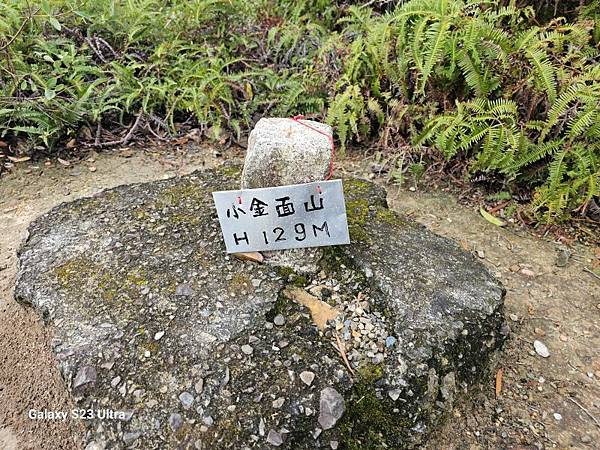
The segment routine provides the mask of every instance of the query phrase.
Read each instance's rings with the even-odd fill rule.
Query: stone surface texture
[[[242,175],[241,188],[246,189],[306,183],[325,179],[329,172],[332,155],[330,142],[326,136],[289,118],[263,118],[258,121],[250,135]],[[322,256],[322,248],[312,249],[293,249],[275,252],[264,252],[266,263],[277,266],[293,268],[297,272],[307,274],[316,271],[318,261]],[[299,119],[300,122],[329,135],[333,133],[330,126],[316,121]]]
[[[331,156],[330,142],[327,137],[289,118],[261,118],[249,136],[248,145],[242,176],[242,188],[258,188],[305,183],[324,179],[328,175]],[[299,121],[322,132],[332,136],[331,126],[310,120]]]
[[[61,205],[35,221],[20,251],[16,298],[34,307],[55,331],[53,348],[65,380],[79,408],[125,411],[119,420],[98,417],[85,422],[89,448],[311,449],[340,447],[350,449],[406,448],[419,446],[450,409],[457,398],[487,374],[489,363],[504,339],[503,288],[481,264],[454,243],[431,233],[386,208],[385,191],[365,180],[344,181],[352,245],[325,249],[316,272],[306,276],[289,269],[237,260],[226,255],[211,197],[211,191],[235,188],[241,176],[237,168],[227,167],[174,179],[120,187],[89,198]],[[342,312],[323,332],[311,321],[310,311],[281,294],[289,284],[303,288]],[[340,342],[348,359],[348,366],[338,350]]]

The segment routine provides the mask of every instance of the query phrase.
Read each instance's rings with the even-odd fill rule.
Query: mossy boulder
[[[53,348],[65,380],[79,408],[94,410],[92,419],[84,421],[88,448],[193,448],[208,449],[281,448],[308,449],[321,448],[409,448],[419,444],[452,407],[454,399],[482,378],[496,349],[501,345],[503,289],[481,264],[450,241],[434,235],[387,209],[384,190],[364,180],[344,181],[352,245],[325,249],[318,273],[299,274],[290,269],[237,260],[225,254],[210,192],[238,187],[239,170],[228,168],[167,180],[121,187],[57,207],[31,224],[28,238],[20,250],[16,299],[37,309],[45,322],[55,326]],[[312,321],[313,311],[283,294],[293,287],[310,295],[312,308],[321,304],[340,312],[323,330]],[[334,398],[331,389],[343,397],[343,405],[326,403]]]

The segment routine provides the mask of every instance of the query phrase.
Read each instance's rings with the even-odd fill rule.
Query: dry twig
[[[90,144],[91,146],[96,147],[108,147],[118,145],[122,145],[127,144],[133,135],[133,134],[137,129],[144,115],[144,111],[140,110],[135,121],[126,135],[122,139],[118,140],[99,143]]]
[[[594,272],[588,268],[586,267],[583,268],[584,271],[589,273],[593,276],[599,280],[600,280],[600,276],[599,276]]]
[[[497,370],[495,381],[495,394],[496,398],[499,398],[502,390],[503,378],[503,369],[501,368]]]
[[[600,427],[600,421],[594,416],[583,406],[581,404],[571,397],[567,397],[568,399],[576,405],[590,417],[594,422],[599,429]]]
[[[94,43],[93,43],[91,38],[87,37],[86,36],[85,40],[90,48],[97,56],[103,63],[107,63],[107,61],[104,57],[101,51],[95,47]]]
[[[352,374],[354,377],[355,373],[348,360],[346,354],[344,346],[342,342],[339,337],[338,333],[336,331],[335,335],[337,346],[332,344],[338,351],[351,374]]]
[[[114,58],[117,58],[117,54],[110,44],[105,40],[99,36],[95,36],[94,39],[95,40],[97,49],[100,50],[98,43],[100,43],[111,52]]]

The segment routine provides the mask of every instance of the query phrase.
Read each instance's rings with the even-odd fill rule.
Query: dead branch
[[[107,147],[119,145],[123,145],[127,144],[135,132],[138,128],[141,121],[144,116],[144,111],[140,110],[137,116],[135,121],[131,127],[128,132],[123,138],[119,140],[111,141],[100,143],[88,144],[94,147]]]
[[[107,63],[107,61],[104,57],[101,51],[95,47],[92,41],[89,37],[86,37],[85,40],[88,45],[97,56],[103,63]]]
[[[147,121],[145,125],[146,125],[146,129],[156,138],[162,141],[168,141],[168,139],[160,135],[156,132],[155,132],[150,124],[151,123]]]
[[[114,58],[117,58],[117,54],[110,44],[107,41],[100,37],[94,35],[94,39],[96,43],[96,45],[98,49],[100,48],[98,44],[99,43],[100,43],[111,52]]]

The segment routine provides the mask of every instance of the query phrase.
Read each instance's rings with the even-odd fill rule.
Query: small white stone
[[[280,446],[283,444],[283,440],[281,434],[272,429],[268,431],[267,442],[276,447]]]
[[[311,386],[312,382],[314,381],[315,375],[313,372],[309,371],[304,371],[300,373],[300,378],[304,384],[305,383],[307,386]]]
[[[147,350],[144,352],[144,356],[147,358],[151,356],[151,352]]]
[[[393,400],[396,401],[400,396],[401,391],[398,389],[393,389],[395,390],[390,390],[388,393],[389,397]]]
[[[194,401],[194,396],[187,392],[182,392],[179,396],[179,400],[180,400],[185,409],[187,409],[191,407]]]
[[[243,345],[242,345],[241,349],[243,353],[247,355],[251,355],[253,352],[253,347],[247,344]]]
[[[533,345],[536,352],[539,356],[546,358],[550,356],[550,353],[548,349],[544,343],[538,340],[535,340]]]
[[[553,415],[555,419],[555,420],[559,421],[562,420],[562,415],[559,413],[554,413]]]
[[[528,268],[523,268],[520,270],[521,274],[522,274],[528,277],[535,277],[536,275],[536,273],[532,270]]]
[[[279,315],[275,316],[273,323],[278,326],[283,326],[285,323],[285,319],[282,314],[277,314]]]
[[[163,331],[158,331],[154,336],[154,340],[157,341],[161,339],[164,336],[165,332]]]

